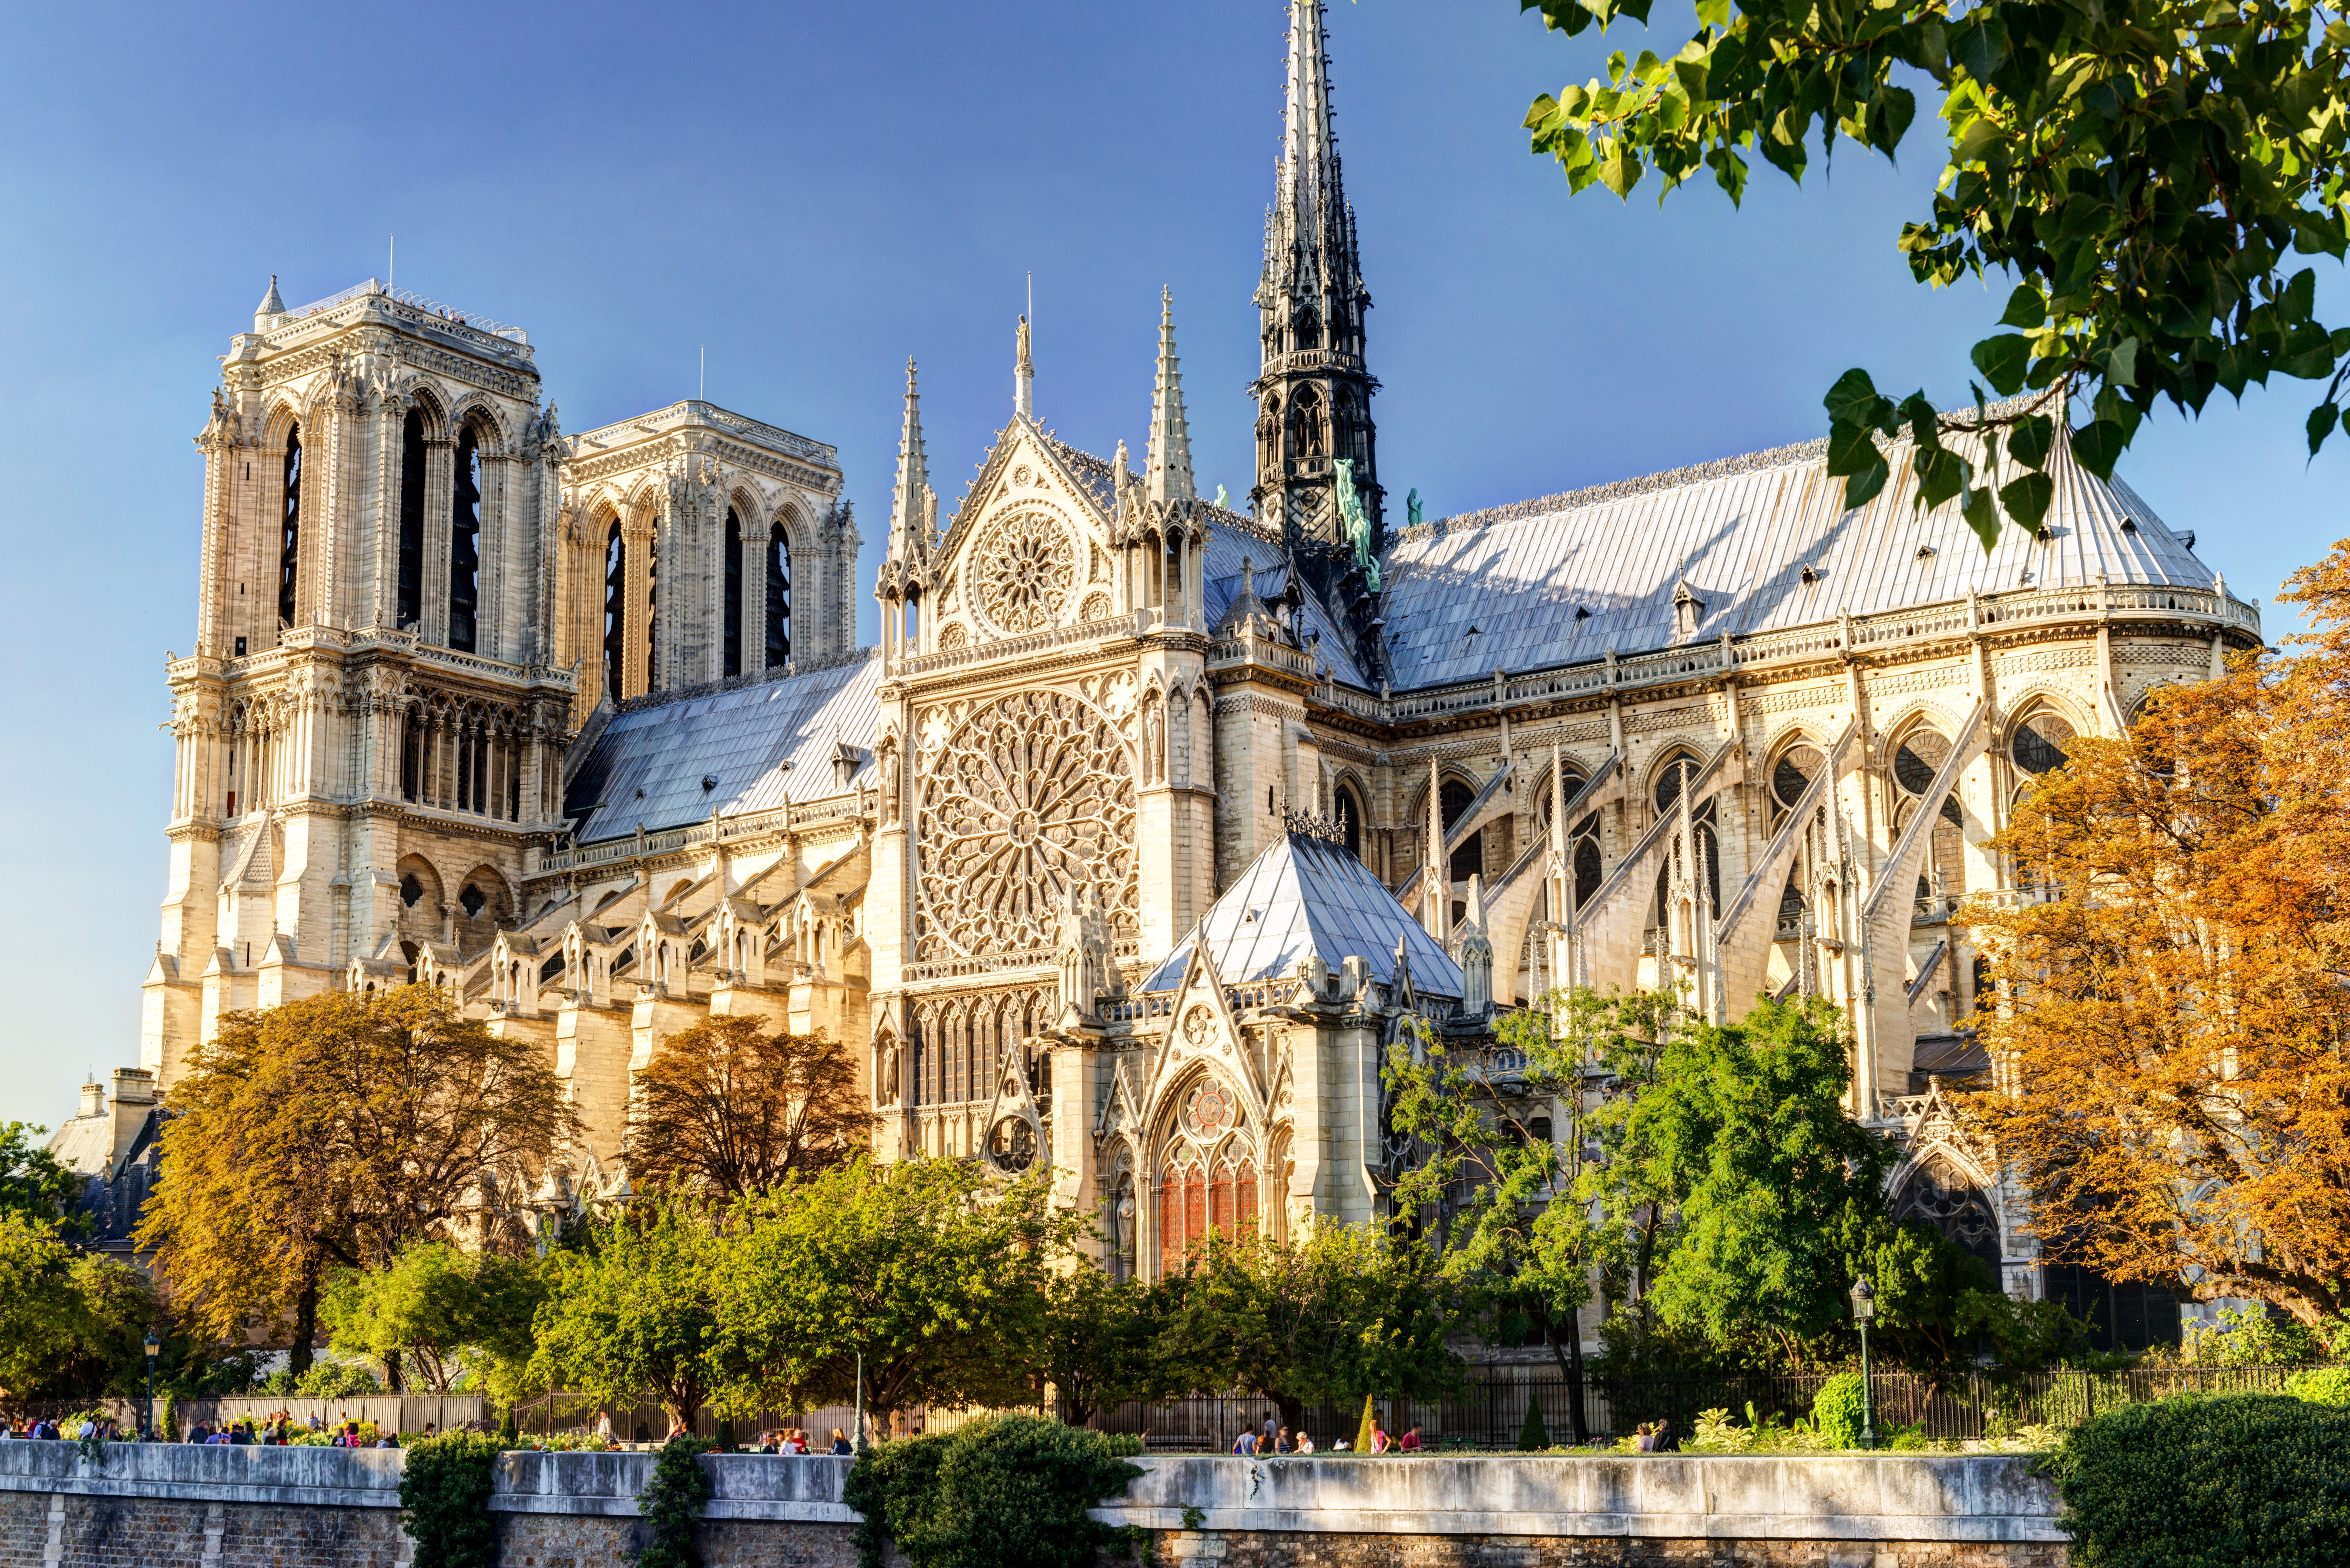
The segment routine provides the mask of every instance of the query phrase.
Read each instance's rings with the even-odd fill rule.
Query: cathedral
[[[578,434],[561,430],[526,333],[369,282],[295,310],[272,288],[225,358],[207,424],[196,646],[167,656],[177,762],[161,934],[146,981],[141,1064],[89,1091],[69,1132],[86,1169],[124,1163],[222,1014],[336,988],[442,984],[494,1030],[538,1043],[566,1082],[587,1131],[553,1170],[496,1174],[491,1202],[544,1212],[623,1190],[629,1082],[664,1037],[710,1015],[753,1015],[853,1044],[879,1149],[1045,1168],[1120,1275],[1155,1277],[1208,1230],[1378,1216],[1403,1156],[1384,1130],[1382,1054],[1417,1018],[1500,1086],[1524,1068],[1493,1043],[1492,1014],[1561,984],[1677,987],[1700,1015],[1733,1021],[1761,994],[1828,996],[1853,1020],[1853,1114],[1901,1140],[1890,1200],[1937,1223],[2029,1295],[2055,1288],[2023,1228],[2021,1198],[1956,1131],[1940,1087],[1985,1070],[1967,1023],[1988,984],[1955,911],[1966,895],[2033,896],[1981,842],[2075,735],[2116,732],[2158,684],[2199,679],[2262,636],[2258,616],[2128,489],[2058,457],[2048,527],[1983,551],[1953,504],[1919,511],[1901,453],[1880,496],[1847,510],[1817,441],[1424,522],[1379,483],[1366,269],[1334,135],[1322,0],[1292,3],[1285,117],[1256,294],[1253,483],[1232,504],[1197,493],[1171,301],[1160,308],[1149,429],[1106,457],[1063,442],[1044,418],[1024,320],[1015,332],[1014,408],[964,495],[941,504],[910,361],[871,647],[857,643],[858,534],[833,447],[695,400]]]

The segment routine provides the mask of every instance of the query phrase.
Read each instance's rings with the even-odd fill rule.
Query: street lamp
[[[1873,1450],[1877,1446],[1877,1436],[1874,1425],[1868,1338],[1868,1329],[1874,1314],[1873,1290],[1866,1277],[1856,1280],[1850,1293],[1854,1317],[1859,1327],[1861,1345],[1864,1424],[1860,1437],[1863,1449]]]
[[[158,1335],[151,1329],[146,1334],[143,1345],[147,1364],[147,1391],[146,1408],[142,1422],[148,1435],[153,1434],[153,1405],[155,1367],[161,1346]]]

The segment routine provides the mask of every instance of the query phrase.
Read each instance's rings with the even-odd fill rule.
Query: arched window
[[[623,696],[623,671],[625,639],[626,549],[620,521],[616,516],[609,525],[607,542],[607,567],[605,576],[604,637],[605,691],[616,704]]]
[[[742,616],[743,580],[740,519],[736,509],[730,505],[724,516],[723,545],[722,676],[731,678],[741,674]]]
[[[1593,830],[1587,835],[1578,828],[1574,855],[1575,898],[1578,909],[1596,893],[1603,879],[1603,864],[1596,832],[1597,817],[1596,814],[1586,824]]]
[[[1950,913],[1949,902],[1964,894],[1963,815],[1955,798],[1947,795],[1941,800],[1914,894],[1918,902],[1913,918],[1929,920]],[[1948,740],[1933,729],[1920,726],[1908,732],[1894,751],[1893,774],[1901,797],[1896,808],[1894,826],[1897,835],[1908,829],[1951,750]]]
[[[1342,785],[1336,793],[1334,809],[1341,837],[1348,853],[1360,860],[1362,808],[1351,787]]]
[[[782,667],[790,658],[790,565],[788,538],[781,523],[772,525],[766,556],[765,634],[765,666],[772,669]],[[910,637],[913,629],[910,612],[907,629]]]
[[[482,474],[477,429],[469,423],[462,431],[456,448],[451,521],[447,644],[452,649],[469,652],[476,650],[481,486]]]
[[[1451,851],[1447,870],[1449,879],[1455,882],[1462,881],[1482,870],[1482,828]],[[1467,784],[1458,779],[1447,779],[1442,782],[1440,792],[1441,820],[1448,836],[1451,827],[1468,809],[1474,798],[1474,793]]]
[[[2052,711],[2040,708],[2016,724],[2010,741],[2010,755],[2016,768],[2036,776],[2063,765],[2067,759],[2068,746],[2077,732],[2068,722]]]
[[[288,427],[283,481],[278,616],[282,627],[291,627],[296,615],[298,565],[302,451],[297,423]]]
[[[1177,1123],[1159,1164],[1157,1198],[1161,1274],[1179,1272],[1188,1254],[1212,1231],[1232,1237],[1253,1231],[1258,1222],[1258,1189],[1253,1150],[1240,1128],[1241,1116],[1232,1094],[1212,1079],[1201,1079],[1181,1096]]]
[[[645,691],[652,691],[660,685],[660,668],[658,663],[659,565],[658,545],[659,526],[658,521],[645,537],[646,613],[645,641],[646,665]]]
[[[422,413],[411,410],[404,418],[401,457],[395,625],[405,628],[421,623],[424,540],[424,524],[427,452]]]
[[[1785,814],[1794,809],[1813,780],[1818,777],[1826,762],[1824,753],[1809,743],[1798,743],[1788,748],[1781,756],[1770,774],[1771,814],[1772,828],[1775,832]]]

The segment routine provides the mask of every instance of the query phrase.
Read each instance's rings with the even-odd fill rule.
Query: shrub
[[[700,1568],[701,1560],[691,1539],[694,1519],[711,1494],[710,1477],[698,1461],[711,1446],[688,1433],[671,1437],[660,1450],[646,1490],[638,1496],[640,1515],[654,1539],[637,1558],[638,1568]]]
[[[1552,1446],[1537,1397],[1529,1390],[1525,1416],[1516,1445],[1521,1451],[1544,1451]]]
[[[2350,1368],[2326,1367],[2306,1370],[2291,1375],[2284,1382],[2284,1393],[2308,1402],[2328,1405],[2350,1405]]]
[[[403,1530],[417,1542],[412,1568],[495,1568],[498,1551],[494,1521],[487,1509],[500,1444],[490,1436],[454,1432],[413,1442],[406,1452],[400,1489]]]
[[[1846,1371],[1825,1380],[1816,1393],[1813,1407],[1813,1428],[1823,1447],[1840,1449],[1858,1448],[1865,1421],[1865,1389],[1859,1374]]]
[[[1683,1442],[1683,1451],[1704,1453],[1742,1453],[1752,1451],[1757,1435],[1752,1428],[1739,1426],[1732,1422],[1727,1407],[1715,1407],[1699,1412],[1692,1435]]]
[[[1373,1451],[1373,1431],[1376,1416],[1373,1396],[1366,1394],[1357,1433],[1353,1446],[1357,1452],[1367,1455]]]
[[[2062,1522],[2074,1542],[2073,1561],[2083,1568],[2307,1568],[2350,1561],[2350,1412],[2274,1394],[2215,1397],[2188,1396],[2114,1409],[2075,1428],[2043,1467],[2056,1480],[2067,1511]]]
[[[882,1568],[892,1542],[914,1568],[1089,1568],[1097,1552],[1121,1539],[1121,1532],[1089,1517],[1087,1510],[1120,1492],[1142,1471],[1120,1457],[1122,1447],[1103,1436],[1040,1417],[1013,1415],[973,1421],[948,1434],[892,1441],[860,1455],[849,1477],[844,1500],[865,1517],[856,1533],[861,1568]]]

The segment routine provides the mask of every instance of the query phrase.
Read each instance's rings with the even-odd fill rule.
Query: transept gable
[[[1168,1015],[1170,1023],[1152,1056],[1141,1129],[1155,1126],[1165,1115],[1175,1096],[1202,1067],[1243,1095],[1246,1117],[1258,1127],[1264,1125],[1267,1104],[1263,1072],[1242,1031],[1209,943],[1196,941]]]
[[[1106,618],[1115,606],[1114,538],[1119,477],[1116,464],[1107,464],[1053,438],[1032,421],[1016,417],[987,459],[934,556],[932,606],[940,648],[1019,636],[1072,623]]]

